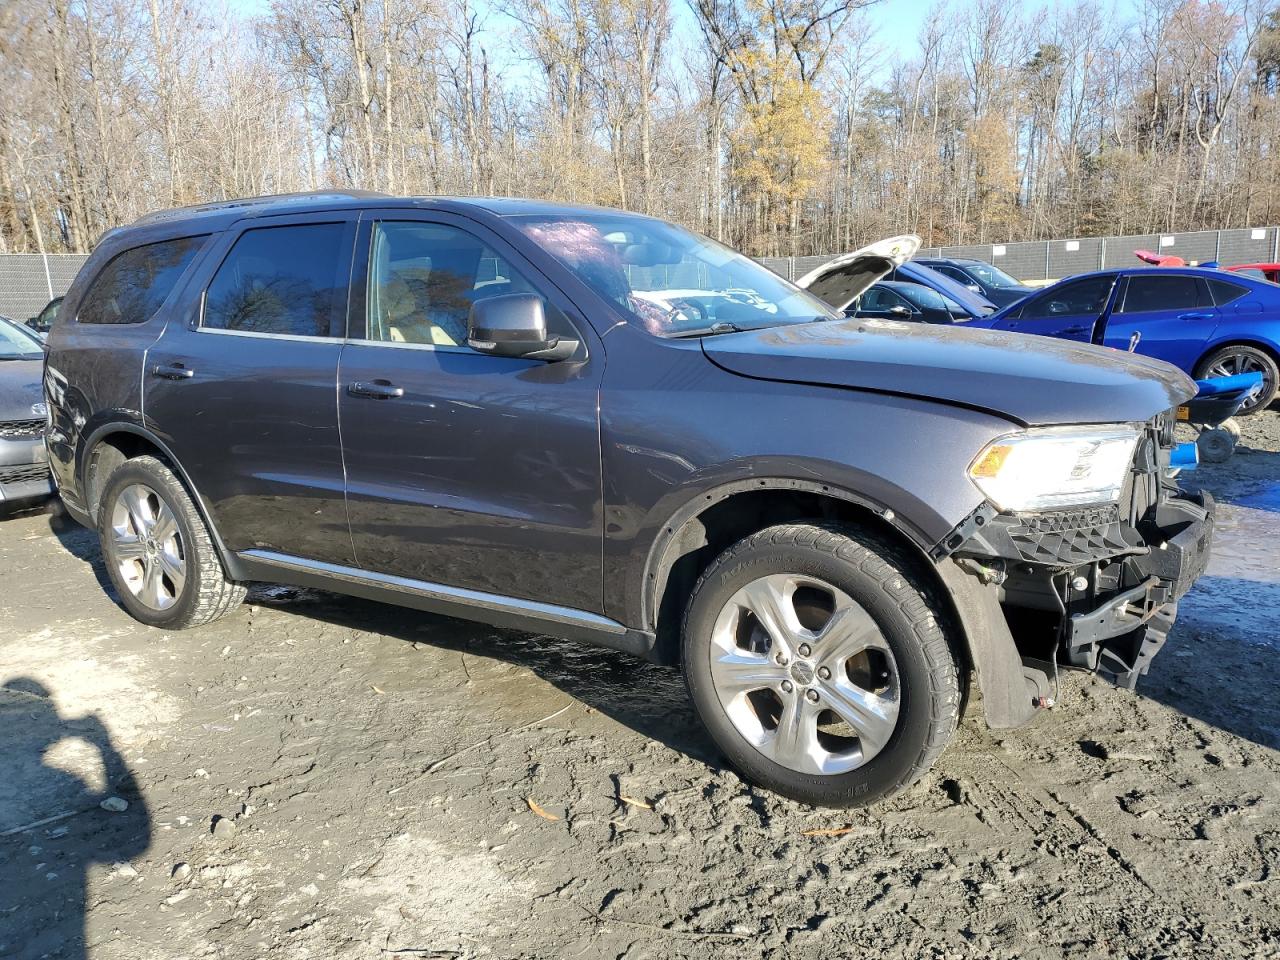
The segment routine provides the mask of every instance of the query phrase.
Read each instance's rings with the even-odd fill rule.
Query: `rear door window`
[[[1116,312],[1125,314],[1158,311],[1187,310],[1211,305],[1207,291],[1198,277],[1184,275],[1141,275],[1130,276],[1122,307]]]
[[[152,317],[168,296],[205,241],[205,235],[155,243],[133,248],[116,256],[101,271],[82,300],[77,315],[78,322],[84,324],[131,324],[144,322]]]
[[[240,235],[213,277],[205,294],[202,323],[204,329],[279,336],[340,337],[345,335],[345,310],[350,256],[346,256],[347,268],[343,269],[343,254],[347,249],[347,226],[342,223],[317,223],[248,229]]]

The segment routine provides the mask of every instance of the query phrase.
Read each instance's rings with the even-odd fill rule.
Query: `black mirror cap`
[[[493,297],[473,303],[469,315],[468,344],[473,350],[491,356],[534,359],[551,361],[565,359],[575,353],[578,342],[548,334],[543,299],[527,292]]]

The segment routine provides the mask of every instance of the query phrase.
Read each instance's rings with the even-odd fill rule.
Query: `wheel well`
[[[887,519],[866,506],[819,492],[771,489],[736,493],[715,502],[677,526],[666,528],[667,544],[649,576],[654,580],[654,603],[648,609],[655,611],[656,658],[665,663],[678,663],[681,622],[688,599],[699,577],[720,554],[742,539],[775,524],[806,521],[825,521],[860,527],[906,548],[906,553],[919,559],[920,574],[941,585],[939,578],[917,545]]]
[[[126,461],[144,455],[151,455],[167,463],[169,459],[157,445],[144,436],[128,431],[117,431],[98,439],[90,452],[84,470],[84,492],[86,509],[96,523],[100,498],[107,481],[113,471]]]
[[[1202,367],[1208,358],[1223,349],[1238,346],[1247,346],[1261,351],[1269,356],[1280,367],[1280,353],[1271,345],[1264,342],[1246,339],[1234,339],[1229,341],[1219,343],[1204,352],[1198,359],[1192,368],[1194,376],[1200,377]]]

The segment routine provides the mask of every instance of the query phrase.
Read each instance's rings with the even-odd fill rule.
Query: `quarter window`
[[[476,301],[509,294],[530,293],[543,297],[549,331],[573,336],[567,320],[544,296],[503,258],[474,236],[449,225],[415,221],[386,221],[373,224],[367,297],[367,340],[466,349],[470,309]]]
[[[146,322],[158,310],[205,241],[205,235],[160,242],[137,247],[117,255],[101,271],[82,300],[77,315],[78,322],[85,324],[129,324]]]
[[[346,225],[334,224],[302,224],[246,230],[237,240],[210,283],[205,298],[202,326],[211,329],[264,334],[316,337],[343,336],[347,273],[340,269]]]
[[[1248,288],[1224,280],[1212,279],[1207,282],[1215,305],[1222,306],[1233,302],[1248,293]]]
[[[1131,313],[1170,310],[1185,310],[1210,305],[1198,278],[1184,275],[1152,276],[1130,276],[1121,313]]]

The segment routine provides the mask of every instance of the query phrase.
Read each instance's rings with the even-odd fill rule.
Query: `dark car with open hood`
[[[0,512],[48,495],[53,491],[43,438],[46,424],[46,410],[41,387],[44,356],[42,341],[27,328],[6,318],[0,318]]]
[[[72,286],[49,336],[45,383],[53,473],[70,514],[98,531],[109,575],[128,613],[163,630],[199,626],[234,610],[251,580],[306,585],[609,647],[682,668],[696,709],[723,753],[751,780],[809,803],[851,805],[886,796],[920,779],[948,742],[972,687],[992,728],[1021,725],[1053,700],[1059,668],[1098,670],[1132,686],[1164,642],[1181,598],[1206,565],[1213,523],[1213,502],[1179,490],[1169,463],[1175,407],[1194,394],[1193,381],[1167,364],[1087,345],[999,332],[840,314],[859,294],[905,259],[893,245],[826,271],[805,291],[722,245],[660,220],[611,210],[504,199],[396,198],[353,192],[264,198],[157,213],[105,236]]]

